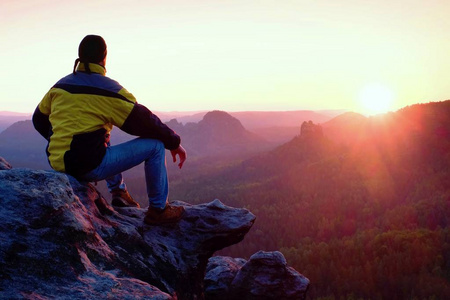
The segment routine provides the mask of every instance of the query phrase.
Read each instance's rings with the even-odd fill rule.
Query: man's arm
[[[154,114],[143,105],[135,103],[133,108],[123,124],[120,128],[121,129],[129,134],[147,138],[152,138],[157,139],[163,142],[166,149],[171,150],[176,150],[179,148],[181,140],[177,134],[165,124]]]
[[[44,114],[39,110],[39,105],[35,110],[32,117],[32,121],[35,128],[46,140],[49,140],[51,129],[51,124],[49,120],[49,116]]]

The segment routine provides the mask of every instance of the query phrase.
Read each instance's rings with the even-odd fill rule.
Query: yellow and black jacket
[[[117,82],[105,76],[106,71],[100,64],[89,64],[91,74],[85,73],[84,64],[80,64],[76,72],[61,79],[49,90],[37,107],[33,115],[33,124],[37,131],[48,140],[47,153],[50,165],[55,170],[76,176],[80,176],[94,169],[101,163],[106,151],[106,140],[113,126],[117,126],[124,131],[133,135],[161,140],[164,144],[166,149],[172,150],[177,148],[180,143],[180,137],[149,110],[145,106],[138,104],[134,96],[130,93]]]

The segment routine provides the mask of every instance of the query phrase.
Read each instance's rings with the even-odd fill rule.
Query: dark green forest
[[[366,118],[338,117],[331,122],[333,127],[304,122],[300,134],[289,142],[273,150],[248,158],[225,159],[220,157],[188,162],[181,172],[171,171],[171,198],[195,204],[218,199],[230,206],[247,208],[258,217],[252,229],[241,243],[223,250],[217,254],[247,258],[259,250],[281,250],[289,264],[312,281],[307,295],[311,299],[450,299],[450,101],[410,106],[392,113]],[[128,186],[138,195],[146,193],[131,181]]]
[[[259,250],[281,250],[290,265],[312,280],[308,297],[315,299],[450,299],[450,101],[407,107],[397,112],[370,118],[339,134],[346,137],[346,143],[340,143],[334,135],[332,140],[318,125],[309,131],[305,130],[291,141],[270,152],[243,161],[230,163],[228,167],[223,164],[194,176],[183,176],[172,181],[171,197],[193,203],[205,202],[217,198],[229,206],[246,207],[257,216],[257,222],[242,242],[219,253],[236,257],[247,257]]]

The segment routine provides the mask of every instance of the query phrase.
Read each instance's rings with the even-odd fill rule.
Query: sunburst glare
[[[392,107],[394,99],[394,94],[392,90],[386,86],[382,84],[378,83],[371,83],[364,86],[360,91],[357,98],[360,108],[363,113],[371,115],[375,114],[384,113],[388,111],[392,110]]]

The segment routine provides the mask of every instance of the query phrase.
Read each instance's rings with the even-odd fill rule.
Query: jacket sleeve
[[[123,124],[120,128],[121,129],[129,134],[147,138],[152,138],[157,139],[163,142],[166,149],[173,150],[178,148],[181,141],[180,137],[154,114],[151,111],[141,104],[135,103],[133,108]]]
[[[49,139],[51,135],[52,128],[51,124],[49,120],[49,116],[41,112],[38,105],[35,110],[32,117],[32,121],[35,128],[46,140],[50,140]]]

